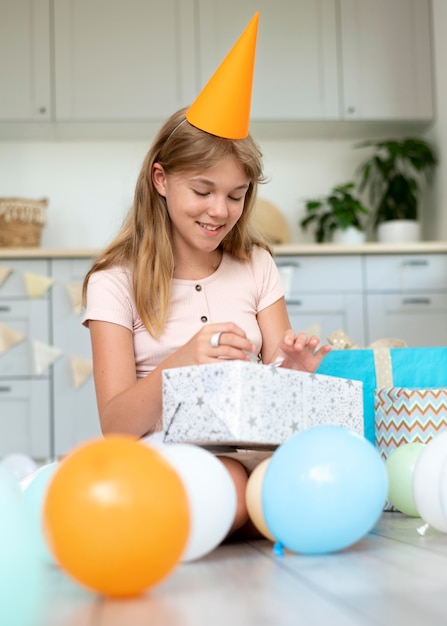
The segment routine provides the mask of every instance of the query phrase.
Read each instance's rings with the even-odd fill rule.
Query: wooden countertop
[[[422,242],[395,244],[367,243],[356,246],[332,244],[307,244],[295,243],[273,247],[276,256],[287,255],[346,255],[369,254],[410,254],[447,253],[447,242],[439,241]],[[92,258],[98,253],[98,249],[72,248],[11,248],[5,247],[0,249],[0,259],[11,258],[19,259],[24,258]]]

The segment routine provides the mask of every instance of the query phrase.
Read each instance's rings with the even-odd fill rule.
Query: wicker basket
[[[37,200],[21,198],[0,198],[0,247],[38,247],[40,244],[42,231],[43,227],[46,223],[46,211],[48,204],[48,199],[43,199]]]

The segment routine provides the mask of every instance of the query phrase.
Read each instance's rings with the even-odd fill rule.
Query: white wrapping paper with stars
[[[298,432],[314,426],[332,424],[343,426],[363,435],[363,382],[240,361],[226,361],[219,364],[207,364],[163,370],[163,430],[165,442],[235,445],[239,447],[268,444],[279,445]]]

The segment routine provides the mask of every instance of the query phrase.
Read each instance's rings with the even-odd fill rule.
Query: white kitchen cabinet
[[[410,255],[384,255],[365,258],[365,284],[367,316],[367,340],[371,341],[381,337],[393,337],[405,340],[409,346],[432,346],[447,345],[447,254],[412,254]]]
[[[236,0],[200,0],[200,78],[202,85],[208,79],[236,39],[243,24],[259,9],[260,17],[252,106],[252,120],[327,120],[331,119],[362,120],[429,120],[433,118],[430,0],[298,0],[294,2],[279,0],[273,3],[268,0],[247,0],[242,4]]]
[[[47,121],[51,118],[50,53],[50,0],[0,0],[0,122]]]
[[[430,0],[340,0],[340,22],[341,62],[343,87],[341,91],[343,99],[342,115],[345,119],[360,120],[431,120],[433,116],[433,101],[430,18]]]
[[[94,0],[58,0],[54,4],[54,46],[56,117],[58,121],[99,121],[103,122],[163,120],[176,110],[190,103],[195,95],[194,0],[166,0],[159,2],[152,0]]]
[[[48,344],[50,337],[50,293],[38,298],[29,298],[26,287],[25,273],[28,272],[44,276],[50,276],[50,266],[47,260],[31,260],[1,259],[0,268],[9,270],[9,274],[0,286],[0,322],[5,330],[17,331],[23,335],[23,340],[0,354],[0,456],[10,453],[22,453],[30,455],[39,460],[47,460],[51,455],[51,418],[50,377],[48,371],[40,375],[35,374],[34,351],[34,341]]]
[[[422,292],[415,294],[367,294],[367,300],[368,320],[367,324],[368,330],[368,338],[372,340],[383,337],[390,337],[402,339],[411,347],[422,346],[447,346],[447,292],[442,294],[427,292]]]
[[[325,342],[328,336],[342,327],[357,344],[364,344],[364,323],[363,300],[362,262],[360,257],[344,255],[327,257],[323,256],[298,256],[276,256],[276,263],[279,268],[286,292],[285,296],[290,320],[293,328],[297,331],[305,330],[309,327],[316,325],[321,329],[321,340]]]
[[[94,254],[38,251],[33,258],[17,250],[11,257],[0,249],[0,268],[12,270],[0,286],[0,322],[26,334],[27,339],[0,356],[0,457],[11,452],[23,452],[43,461],[64,455],[78,444],[101,435],[92,375],[88,376],[78,387],[75,383],[72,367],[73,358],[91,360],[90,332],[81,325],[81,312],[77,310],[72,298],[76,286],[80,287]],[[286,301],[292,326],[297,332],[319,323],[323,342],[336,330],[343,329],[356,344],[365,345],[377,339],[391,337],[404,339],[409,346],[430,346],[447,345],[447,245],[426,243],[427,250],[386,252],[381,244],[366,244],[349,253],[330,245],[310,246],[310,251],[303,250],[306,246],[290,246],[275,249],[275,257],[286,291]],[[49,344],[61,350],[61,356],[40,375],[34,374],[32,346],[34,339]],[[52,277],[55,283],[41,298],[28,298],[24,277],[25,271]]]
[[[203,87],[238,38],[256,11],[260,11],[251,114],[252,120],[339,119],[339,97],[338,93],[336,15],[334,0],[297,0],[293,2],[282,0],[246,0],[242,3],[238,0],[199,0],[200,82]]]
[[[106,137],[136,127],[135,122],[161,122],[176,110],[191,103],[219,65],[256,11],[260,12],[251,117],[256,122],[364,120],[423,121],[433,119],[433,98],[431,46],[430,0],[244,0],[167,0],[162,3],[151,0],[56,0],[0,0],[0,134],[26,136],[35,132],[70,136],[82,127]]]
[[[0,458],[10,453],[20,453],[25,454],[39,461],[45,462],[51,459],[51,435],[50,382],[47,378],[38,378],[24,377],[18,378],[0,376]]]
[[[90,375],[79,387],[75,386],[72,368],[72,359],[91,360],[91,349],[89,332],[81,323],[82,312],[77,310],[70,296],[69,287],[75,288],[80,287],[91,264],[91,259],[61,258],[52,260],[52,275],[55,281],[53,288],[52,315],[53,344],[63,351],[63,357],[56,362],[53,367],[54,411],[54,444],[56,457],[65,454],[78,444],[89,439],[101,436],[93,379]]]
[[[21,452],[42,461],[63,455],[79,443],[101,435],[92,376],[88,376],[80,386],[76,386],[72,366],[72,359],[91,360],[90,338],[88,331],[81,324],[81,315],[72,300],[73,294],[81,283],[90,264],[90,258],[49,258],[31,258],[21,259],[4,257],[0,259],[0,268],[11,270],[0,287],[0,323],[24,335],[24,340],[0,355],[0,456],[15,452]],[[34,345],[36,341],[60,351],[60,356],[40,374],[35,373]],[[54,283],[45,295],[37,298],[28,297],[24,273],[31,273],[52,278]]]
[[[380,338],[395,338],[404,340],[410,347],[447,345],[447,253],[429,253],[381,254],[377,252],[373,254],[362,253],[348,254],[315,254],[303,255],[277,254],[275,259],[280,271],[286,291],[286,301],[292,326],[298,331],[318,323],[321,328],[321,338],[324,342],[334,330],[343,329],[357,345],[366,345]]]
[[[362,344],[364,339],[363,310],[363,300],[361,294],[341,294],[336,296],[331,294],[319,295],[308,294],[304,293],[301,298],[287,300],[287,307],[292,328],[297,332],[304,331],[317,325],[320,330],[320,338],[322,342],[326,342],[328,337],[334,332],[343,328],[355,342]]]

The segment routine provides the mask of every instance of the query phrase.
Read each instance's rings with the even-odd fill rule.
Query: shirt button
[[[199,284],[195,285],[195,287],[196,291],[200,291],[202,290],[202,286]]]
[[[205,316],[203,316],[200,318],[203,323],[207,322],[208,320],[209,319]]]

